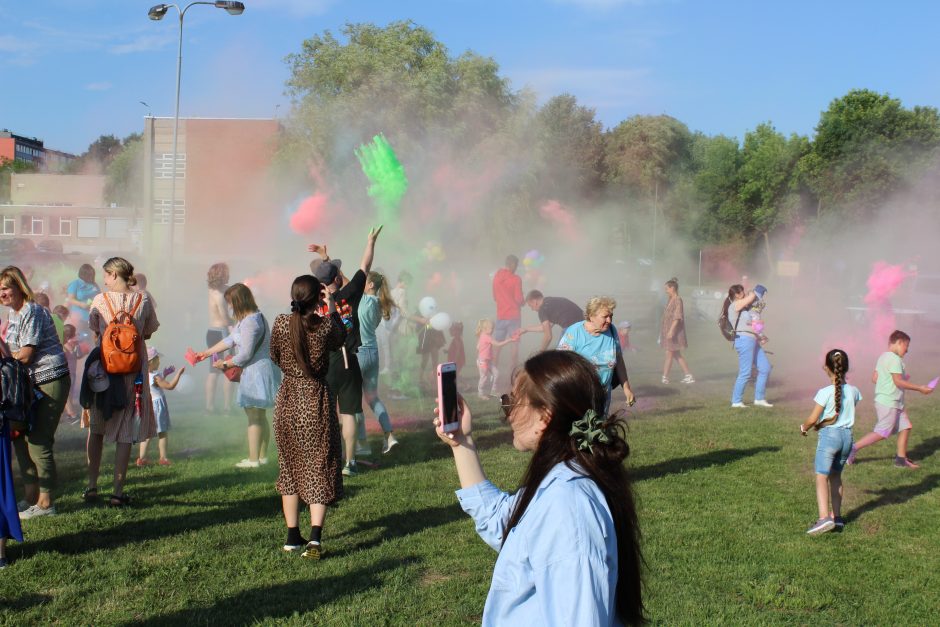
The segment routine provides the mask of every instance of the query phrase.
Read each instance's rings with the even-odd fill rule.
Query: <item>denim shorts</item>
[[[852,447],[852,429],[837,427],[825,427],[819,433],[815,461],[815,473],[828,476],[832,472],[838,474],[842,472]]]
[[[492,335],[493,339],[497,341],[502,341],[508,338],[517,330],[521,329],[521,318],[513,319],[497,320],[494,327],[494,331]]]

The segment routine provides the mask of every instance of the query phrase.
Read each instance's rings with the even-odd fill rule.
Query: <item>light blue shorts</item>
[[[818,442],[815,459],[815,473],[827,476],[831,473],[841,474],[850,452],[853,442],[851,429],[836,427],[824,427],[819,433]]]

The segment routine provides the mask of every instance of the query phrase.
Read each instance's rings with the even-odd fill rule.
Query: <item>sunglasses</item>
[[[528,403],[516,403],[510,394],[502,394],[500,398],[500,405],[504,415],[503,420],[505,422],[509,419],[514,407],[519,406],[528,405]]]

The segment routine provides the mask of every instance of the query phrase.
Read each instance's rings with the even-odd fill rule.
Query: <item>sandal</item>
[[[96,502],[98,499],[98,491],[97,487],[89,487],[84,490],[82,494],[82,498],[84,502],[89,503]]]
[[[109,506],[122,508],[127,506],[130,504],[131,500],[130,496],[126,495],[116,495],[112,494],[108,496],[109,500]]]

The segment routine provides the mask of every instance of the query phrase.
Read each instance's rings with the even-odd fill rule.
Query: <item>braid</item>
[[[834,385],[835,389],[834,393],[835,411],[837,416],[841,413],[843,398],[843,387],[845,383],[845,366],[842,352],[838,351],[833,354],[833,372],[835,375]]]

